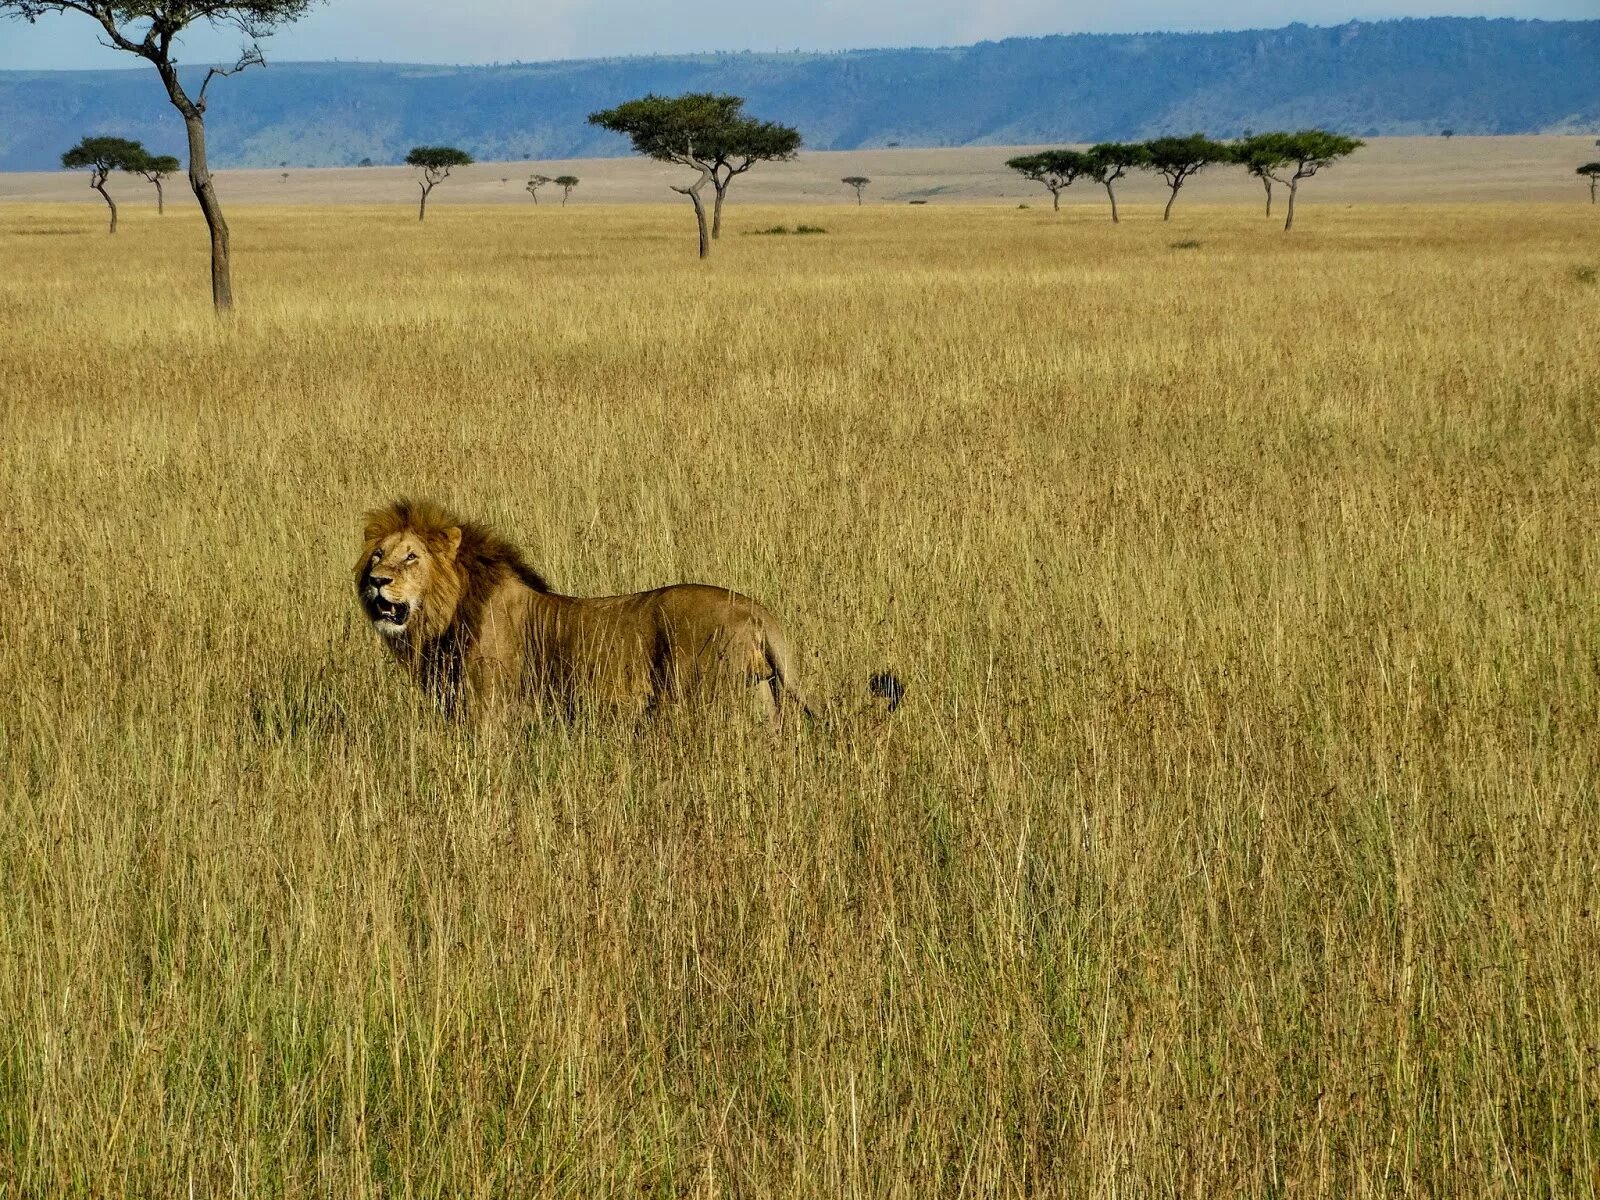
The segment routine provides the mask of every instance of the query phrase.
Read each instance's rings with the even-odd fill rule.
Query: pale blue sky
[[[1179,0],[1130,0],[1093,4],[1046,0],[688,0],[671,5],[649,0],[328,0],[302,21],[264,43],[270,61],[345,59],[462,63],[714,50],[777,50],[962,44],[985,39],[1053,33],[1231,29],[1278,26],[1295,21],[1323,25],[1406,16],[1510,16],[1555,19],[1600,18],[1600,0],[1217,0],[1205,5]],[[0,69],[64,69],[131,65],[136,59],[95,46],[93,23],[79,14],[42,19],[37,26],[0,19]],[[201,33],[189,38],[184,58],[191,63],[229,58],[238,47],[237,35]]]

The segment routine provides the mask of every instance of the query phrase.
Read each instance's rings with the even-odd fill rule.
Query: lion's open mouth
[[[375,590],[370,590],[365,599],[365,605],[370,619],[376,624],[403,627],[409,618],[410,609],[406,603],[387,600]]]

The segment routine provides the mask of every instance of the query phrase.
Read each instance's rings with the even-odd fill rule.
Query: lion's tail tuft
[[[869,681],[869,688],[872,695],[877,698],[886,701],[887,712],[893,712],[900,706],[906,691],[904,683],[893,671],[885,670],[873,674]]]

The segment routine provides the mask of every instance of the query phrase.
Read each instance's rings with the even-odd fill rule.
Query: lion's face
[[[447,563],[454,545],[433,546],[420,534],[408,529],[392,533],[368,544],[365,558],[357,570],[357,587],[365,612],[377,631],[387,638],[399,638],[423,622],[427,616],[426,607],[429,596],[435,592],[439,572]]]

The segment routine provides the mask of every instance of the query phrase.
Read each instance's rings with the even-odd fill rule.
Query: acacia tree
[[[589,123],[629,137],[635,152],[657,160],[690,167],[700,172],[698,180],[687,186],[671,185],[673,190],[692,199],[699,232],[699,257],[709,257],[711,238],[719,235],[722,206],[730,180],[758,162],[791,159],[801,144],[800,133],[788,127],[743,116],[741,97],[706,93],[690,93],[672,98],[651,94],[615,107],[589,114]],[[709,230],[701,191],[710,182],[715,192],[715,225]]]
[[[1229,148],[1198,133],[1187,136],[1173,136],[1158,138],[1144,143],[1149,167],[1162,175],[1170,189],[1170,194],[1164,210],[1163,220],[1168,220],[1179,190],[1187,180],[1209,165],[1231,160]]]
[[[105,186],[109,173],[114,170],[131,171],[149,156],[140,142],[114,137],[86,137],[61,155],[61,165],[67,169],[90,169],[91,187],[100,193],[110,210],[109,232],[113,234],[117,231],[118,217],[117,208]]]
[[[1597,184],[1600,184],[1600,162],[1591,162],[1577,168],[1576,173],[1581,176],[1586,176],[1588,180],[1591,199],[1591,204],[1596,203]]]
[[[1335,134],[1319,129],[1268,135],[1277,139],[1278,153],[1282,154],[1281,165],[1272,172],[1276,181],[1290,187],[1284,231],[1288,232],[1292,227],[1297,190],[1300,180],[1313,176],[1320,170],[1351,154],[1365,144],[1362,140]]]
[[[1278,133],[1251,134],[1229,146],[1232,161],[1245,167],[1246,171],[1262,183],[1266,196],[1266,217],[1270,218],[1272,214],[1273,190],[1276,175],[1290,160],[1285,147],[1286,134]]]
[[[537,190],[541,187],[552,182],[552,178],[541,174],[535,174],[530,177],[525,186],[536,205],[537,203]]]
[[[854,189],[859,207],[862,203],[862,193],[865,187],[871,182],[870,178],[862,176],[843,177],[840,181]]]
[[[205,123],[209,87],[214,80],[265,62],[258,41],[303,15],[316,0],[54,0],[0,0],[0,14],[34,21],[41,15],[71,11],[81,13],[97,22],[103,43],[145,59],[155,66],[170,101],[184,119],[189,153],[188,177],[210,231],[212,298],[218,312],[230,310],[233,304],[229,252],[229,234],[208,168]],[[233,67],[210,67],[193,97],[183,85],[173,53],[177,39],[193,25],[200,24],[237,29],[247,42]]]
[[[565,206],[572,190],[580,184],[580,178],[568,174],[554,178],[551,182],[563,189],[563,195],[562,206]]]
[[[419,169],[422,173],[418,181],[420,190],[419,221],[424,220],[427,200],[434,187],[450,175],[454,167],[470,165],[474,161],[471,155],[455,147],[443,146],[418,146],[412,148],[404,160],[406,164]]]
[[[145,155],[139,163],[126,169],[141,176],[154,185],[158,196],[158,215],[164,215],[164,181],[181,169],[181,164],[176,157],[168,155]]]
[[[734,177],[747,171],[758,162],[793,160],[803,141],[797,129],[777,123],[746,118],[736,113],[728,128],[726,139],[718,149],[714,160],[713,183],[715,193],[712,238],[720,238],[722,211],[728,187]]]
[[[1043,184],[1052,194],[1054,211],[1059,212],[1059,195],[1077,179],[1085,175],[1089,168],[1087,155],[1079,151],[1062,149],[1039,152],[1007,160],[1006,166],[1030,180]]]
[[[1119,223],[1119,217],[1113,183],[1125,176],[1130,170],[1143,168],[1149,165],[1149,153],[1142,144],[1117,143],[1101,143],[1093,146],[1085,153],[1086,165],[1084,174],[1104,186],[1110,200],[1113,223]]]

